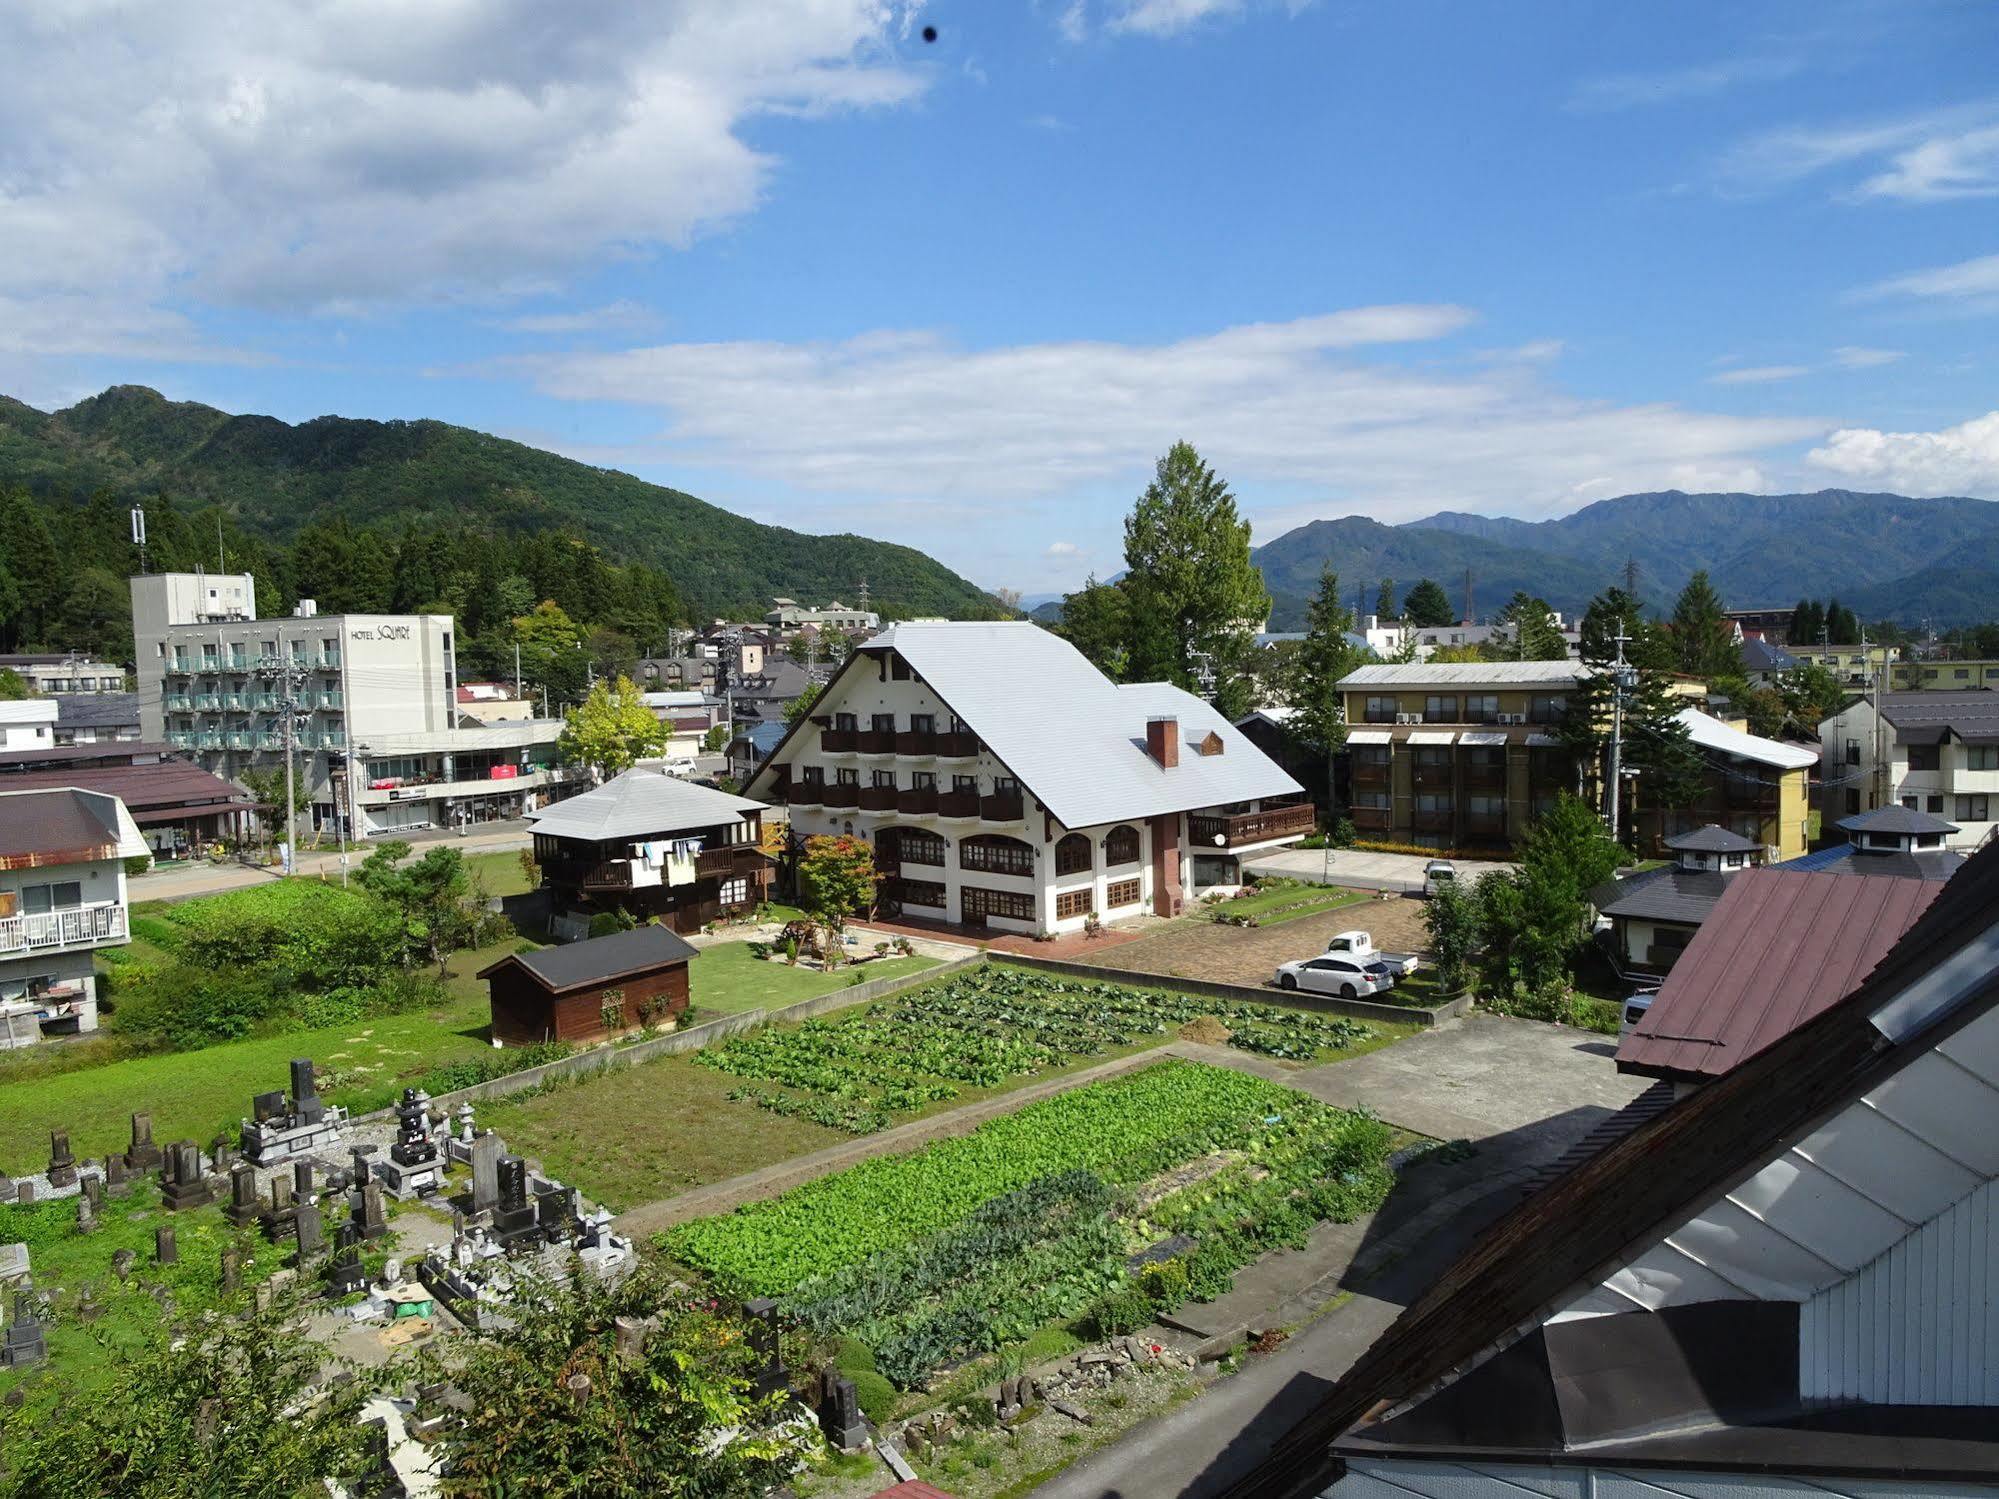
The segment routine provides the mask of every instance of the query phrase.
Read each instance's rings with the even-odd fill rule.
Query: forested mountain
[[[293,426],[267,416],[233,415],[197,403],[171,402],[149,388],[120,385],[53,414],[0,397],[0,489],[23,487],[40,501],[64,505],[102,490],[121,503],[156,495],[185,515],[220,511],[226,529],[248,542],[289,544],[315,527],[339,522],[357,533],[393,538],[409,530],[513,540],[536,538],[588,543],[611,562],[644,564],[665,575],[688,618],[762,613],[773,594],[851,602],[862,578],[885,616],[993,617],[1001,611],[983,590],[912,548],[850,535],[818,536],[758,523],[672,489],[437,420],[382,422],[327,416]],[[298,579],[300,589],[324,595],[331,581]]]
[[[1356,517],[1310,523],[1267,542],[1255,552],[1276,601],[1272,628],[1294,628],[1322,565],[1331,562],[1349,590],[1365,583],[1371,607],[1373,579],[1395,577],[1400,593],[1420,577],[1435,578],[1460,602],[1466,567],[1473,569],[1474,612],[1488,614],[1521,588],[1572,614],[1636,563],[1640,594],[1656,607],[1670,601],[1695,570],[1705,569],[1731,607],[1783,607],[1805,596],[1837,595],[1866,618],[1946,626],[1999,617],[1999,503],[1970,498],[1914,499],[1896,495],[1831,490],[1789,495],[1646,493],[1600,501],[1565,517],[1540,522],[1448,512],[1393,527]]]

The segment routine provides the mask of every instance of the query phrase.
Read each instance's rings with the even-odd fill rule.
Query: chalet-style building
[[[1568,699],[1590,668],[1565,660],[1504,663],[1380,664],[1361,667],[1338,683],[1344,697],[1351,787],[1349,816],[1362,836],[1450,847],[1507,847],[1576,784],[1573,758],[1554,732],[1567,713]]]
[[[682,1015],[689,1003],[689,962],[698,951],[666,927],[649,923],[621,933],[504,957],[476,975],[489,984],[492,1040],[502,1045],[523,1046],[555,1041],[588,1045]]]
[[[1844,960],[1825,982],[1855,987],[1719,1076],[1663,1107],[1526,1199],[1433,1281],[1304,1418],[1264,1448],[1256,1470],[1225,1491],[1235,1499],[1506,1499],[1670,1495],[1678,1499],[1895,1499],[1999,1495],[1999,1320],[1991,1311],[1999,1220],[1999,1007],[1999,847],[1976,854],[1877,963]],[[1753,870],[1738,876],[1727,901],[1762,883],[1774,890],[1810,876]],[[1795,945],[1762,956],[1770,980],[1795,958]],[[1826,890],[1858,894],[1858,878],[1817,879]],[[1888,881],[1904,899],[1931,889],[1927,882]],[[1831,949],[1849,928],[1814,932]]]
[[[744,788],[751,796],[788,806],[796,833],[848,833],[873,842],[878,869],[892,872],[883,903],[903,916],[1025,933],[1068,931],[1146,912],[1175,914],[1187,897],[1240,887],[1242,856],[1302,838],[1316,823],[1299,785],[1202,700],[1170,684],[1113,684],[1068,643],[1032,623],[904,622],[863,642]]]
[[[723,915],[752,909],[766,898],[773,865],[760,848],[763,805],[651,769],[630,769],[594,790],[531,814],[535,858],[558,911],[589,912],[617,907],[644,918],[658,917],[679,932],[692,932]]]

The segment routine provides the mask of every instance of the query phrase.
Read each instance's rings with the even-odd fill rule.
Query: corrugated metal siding
[[[1625,1470],[1594,1468],[1382,1460],[1350,1463],[1349,1475],[1325,1493],[1324,1499],[1517,1499],[1707,1499],[1897,1499],[1986,1499],[1999,1494],[1999,1487],[1817,1476],[1809,1479],[1770,1475]]]
[[[1806,1398],[1864,1401],[1879,1404],[1999,1406],[1999,1267],[1995,1267],[1994,1217],[1999,1215],[1999,1189],[1989,1180],[1847,1279],[1815,1295],[1803,1308],[1800,1326],[1800,1381]]]

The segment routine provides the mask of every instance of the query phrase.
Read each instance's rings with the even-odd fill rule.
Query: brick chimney
[[[1148,719],[1146,741],[1148,754],[1163,768],[1171,769],[1177,766],[1179,747],[1178,725],[1175,716]]]

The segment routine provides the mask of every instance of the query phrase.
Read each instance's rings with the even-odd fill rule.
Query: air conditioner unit
[[[1421,714],[1411,713],[1397,713],[1396,718],[1396,723],[1401,725],[1420,724],[1423,720]]]
[[[1501,724],[1521,725],[1527,722],[1527,715],[1523,713],[1499,713],[1496,720]]]

